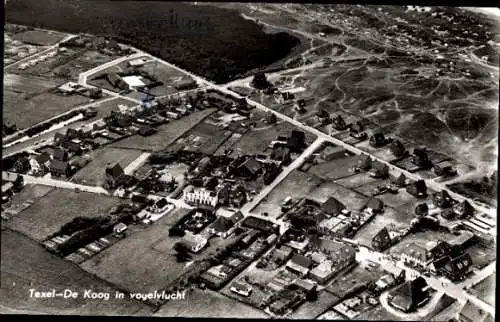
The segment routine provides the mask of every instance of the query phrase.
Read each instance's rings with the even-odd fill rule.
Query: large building
[[[216,207],[218,202],[218,198],[216,192],[207,190],[203,188],[196,188],[192,186],[188,186],[183,192],[183,199],[186,203],[194,205],[207,205],[212,207]]]

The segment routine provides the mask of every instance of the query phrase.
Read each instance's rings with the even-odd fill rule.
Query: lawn
[[[50,235],[57,232],[61,226],[78,216],[95,217],[105,215],[110,208],[120,203],[120,199],[84,192],[77,193],[71,190],[55,189],[36,201],[33,205],[14,217],[5,224],[7,227],[20,232],[36,240],[41,241]]]
[[[18,128],[27,128],[45,120],[67,111],[78,106],[90,102],[89,98],[77,94],[66,96],[61,95],[47,91],[37,93],[32,95],[26,94],[21,94],[18,92],[10,90],[7,87],[4,93],[4,104],[3,115],[5,119],[15,123]]]
[[[475,295],[487,303],[491,305],[495,305],[496,275],[495,273],[494,273],[479,283],[474,286],[469,292]]]
[[[175,301],[169,302],[162,306],[159,311],[155,313],[155,316],[168,317],[192,317],[215,318],[268,318],[268,315],[262,311],[218,293],[207,289],[205,290],[194,289],[189,291],[186,295],[186,301]]]
[[[319,164],[312,166],[309,171],[315,174],[320,177],[331,180],[336,180],[348,177],[354,174],[351,168],[356,165],[357,156],[349,156],[347,157],[339,158]]]
[[[85,50],[87,51],[80,52],[75,58],[60,65],[52,70],[50,74],[57,74],[62,70],[69,70],[69,74],[67,76],[68,80],[73,79],[78,79],[79,74],[86,71],[119,58],[121,56],[113,55],[108,55],[102,54],[97,51],[93,50]]]
[[[163,85],[152,88],[150,91],[151,95],[160,96],[172,94],[179,91],[174,87],[176,82],[187,76],[187,75],[165,64],[158,62],[152,61],[145,64],[141,69],[145,71],[149,74],[156,77],[159,81],[163,82]]]
[[[186,132],[217,109],[214,108],[204,110],[195,112],[178,120],[171,121],[170,123],[162,125],[158,127],[158,133],[147,137],[145,137],[138,135],[132,136],[111,144],[112,147],[119,148],[140,149],[146,151],[150,151],[157,152],[165,149],[179,138]]]
[[[106,165],[109,163],[119,163],[122,168],[124,169],[132,162],[140,156],[142,152],[138,150],[126,149],[121,149],[105,147],[104,149],[99,149],[91,152],[92,161],[82,168],[73,177],[73,182],[89,185],[96,185],[101,186],[104,182]]]
[[[360,241],[361,244],[367,245],[371,245],[372,238],[383,228],[386,227],[391,230],[397,230],[409,227],[411,220],[416,217],[412,214],[402,213],[392,208],[385,207],[384,212],[375,216],[372,220],[360,229],[356,234],[354,239]]]
[[[280,122],[273,125],[270,125],[253,129],[244,134],[237,143],[233,145],[234,154],[241,153],[246,154],[246,155],[263,153],[267,148],[268,144],[277,139],[279,135],[289,136],[293,130],[298,130],[293,124],[286,122]],[[306,142],[310,144],[316,137],[306,132]]]
[[[123,288],[131,292],[152,292],[156,290],[160,290],[176,279],[184,270],[186,263],[177,263],[175,256],[175,251],[171,248],[181,238],[168,236],[168,230],[176,221],[186,214],[187,210],[181,209],[172,212],[162,218],[153,225],[140,229],[122,240],[86,261],[80,264],[83,269]]]
[[[353,190],[344,187],[334,182],[327,182],[314,189],[309,193],[309,197],[313,198],[321,202],[325,201],[330,197],[334,197],[344,204],[347,209],[356,211],[361,209],[367,202],[368,198],[361,194]]]
[[[322,183],[322,180],[314,176],[298,171],[292,171],[285,180],[282,181],[278,186],[274,188],[268,196],[255,208],[255,212],[258,213],[267,212],[272,217],[278,217],[281,213],[281,204],[284,198],[289,196],[293,198],[301,198],[309,193],[309,192]]]
[[[371,281],[376,281],[385,274],[382,271],[376,270],[369,271],[360,265],[358,263],[355,267],[334,277],[333,281],[328,285],[326,289],[338,297],[343,298],[348,291],[353,287],[361,283],[367,283]]]
[[[44,196],[48,193],[54,189],[48,186],[28,184],[24,186],[23,190],[13,196],[12,200],[12,204],[8,207],[5,210],[2,214],[2,218],[10,218],[16,215],[31,206],[36,201]]]
[[[66,35],[58,32],[41,30],[29,30],[23,32],[14,34],[12,37],[13,40],[17,40],[26,43],[36,45],[47,46],[51,46],[62,40]]]
[[[194,152],[200,152],[208,155],[215,153],[220,146],[232,135],[232,132],[219,126],[210,124],[206,122],[200,122],[190,130],[184,134],[182,138],[178,139],[169,149],[174,150],[186,150]]]
[[[152,309],[143,304],[128,298],[117,300],[111,296],[109,301],[84,299],[82,293],[87,289],[114,294],[118,290],[111,285],[85,272],[71,263],[51,254],[40,245],[19,233],[2,228],[1,241],[1,283],[0,300],[2,313],[9,313],[13,311],[17,313],[39,314],[84,315],[151,315]],[[79,297],[75,299],[47,298],[38,299],[29,297],[29,289],[43,291],[55,289],[57,293],[69,289],[80,293]]]

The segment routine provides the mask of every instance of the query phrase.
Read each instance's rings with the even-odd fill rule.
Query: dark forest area
[[[299,42],[297,38],[285,33],[266,34],[259,25],[244,19],[236,12],[210,6],[198,6],[177,2],[127,1],[54,0],[39,1],[33,0],[17,0],[6,3],[6,22],[73,33],[84,33],[110,37],[118,41],[138,48],[218,83],[227,82],[242,75],[251,70],[268,65],[288,55]]]

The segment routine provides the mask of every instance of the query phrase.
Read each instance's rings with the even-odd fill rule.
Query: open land
[[[38,200],[28,208],[14,217],[5,224],[7,227],[25,234],[31,238],[40,241],[44,240],[48,236],[57,232],[63,225],[80,216],[93,217],[97,217],[105,215],[110,208],[120,203],[120,199],[83,192],[76,192],[69,190],[55,189]]]
[[[187,131],[209,115],[215,111],[215,109],[208,109],[195,112],[181,119],[173,121],[167,124],[161,125],[157,128],[159,130],[156,134],[146,137],[144,137],[137,135],[121,140],[110,145],[112,147],[120,148],[139,149],[146,151],[162,151],[174,142]]]
[[[89,185],[103,186],[105,176],[104,171],[107,165],[117,163],[124,169],[142,154],[142,151],[129,149],[105,148],[107,149],[92,151],[90,157],[93,160],[77,172],[72,178],[73,182]]]
[[[112,295],[109,301],[83,299],[83,292],[87,289],[92,289],[98,292],[108,292],[113,295],[118,290],[111,285],[85,272],[73,264],[47,252],[47,250],[29,238],[17,232],[2,227],[1,242],[1,286],[0,297],[3,311],[4,306],[19,311],[16,313],[55,314],[63,314],[139,315],[150,314],[152,310],[145,305],[129,298],[121,299],[116,299]],[[45,291],[55,289],[59,292],[68,289],[80,293],[78,298],[62,300],[58,298],[36,298],[28,296],[30,288]]]

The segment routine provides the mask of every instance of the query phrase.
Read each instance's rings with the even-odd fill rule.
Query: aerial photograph
[[[4,24],[0,294],[0,315],[70,315],[335,320],[482,322],[495,321],[499,100],[500,8],[357,4],[54,0],[6,0]]]

